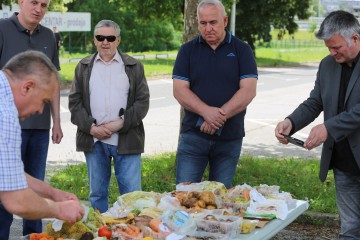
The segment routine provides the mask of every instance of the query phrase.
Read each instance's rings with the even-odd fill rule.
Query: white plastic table
[[[262,228],[257,228],[253,231],[251,233],[245,234],[240,234],[240,236],[236,239],[247,240],[264,240],[269,239],[274,236],[283,229],[291,223],[299,216],[303,213],[308,209],[309,205],[307,201],[299,200],[297,200],[296,203],[295,207],[290,210],[285,220],[276,219],[272,220],[268,223]]]

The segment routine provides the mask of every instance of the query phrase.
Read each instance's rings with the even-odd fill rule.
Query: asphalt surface
[[[308,151],[293,145],[284,145],[279,143],[274,136],[274,131],[276,124],[292,112],[293,109],[306,99],[313,86],[318,64],[311,64],[309,65],[293,68],[267,68],[259,69],[259,77],[256,97],[248,107],[245,122],[246,135],[243,142],[242,155],[245,154],[261,157],[286,157],[311,159],[315,158],[319,159],[321,151],[321,147]],[[176,151],[179,130],[180,108],[178,103],[172,96],[172,79],[148,80],[151,94],[150,105],[150,109],[144,121],[146,135],[145,148],[145,155],[150,155]],[[85,162],[83,154],[75,151],[75,139],[76,127],[70,121],[70,114],[67,108],[67,99],[69,90],[64,89],[61,95],[61,112],[62,128],[64,135],[62,142],[58,146],[50,143],[47,164],[47,169]],[[12,227],[10,240],[21,239],[21,219],[15,217]],[[295,137],[305,140],[312,127],[322,122],[322,115],[311,124],[296,134]]]

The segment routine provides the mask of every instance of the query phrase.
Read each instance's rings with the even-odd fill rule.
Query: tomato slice
[[[99,228],[98,232],[98,236],[101,237],[107,237],[105,238],[110,239],[112,235],[112,231],[107,228],[109,227],[105,226],[103,226]]]

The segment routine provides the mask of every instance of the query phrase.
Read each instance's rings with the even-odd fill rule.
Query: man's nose
[[[42,10],[42,8],[40,4],[38,4],[35,6],[35,10],[38,12],[41,12]]]
[[[331,55],[332,56],[333,56],[337,55],[337,51],[332,49],[329,49],[329,51]]]
[[[206,24],[206,28],[205,26],[206,31],[212,31],[212,27],[211,24],[207,23],[209,24]]]

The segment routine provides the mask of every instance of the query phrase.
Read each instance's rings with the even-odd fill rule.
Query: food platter
[[[50,236],[79,239],[81,235],[79,231],[91,232],[95,238],[105,236],[109,239],[116,240],[166,240],[225,239],[234,239],[257,240],[270,239],[308,209],[309,205],[307,201],[293,199],[290,193],[280,191],[280,186],[270,186],[263,184],[253,187],[246,184],[238,185],[231,189],[226,189],[222,183],[205,181],[200,183],[182,183],[177,185],[174,191],[166,193],[136,191],[119,196],[117,200],[107,212],[101,214],[90,208],[90,214],[83,222],[77,223],[77,237],[73,237],[66,229],[74,229],[73,226],[62,226],[61,233],[52,230],[52,223],[47,224],[46,229]]]

